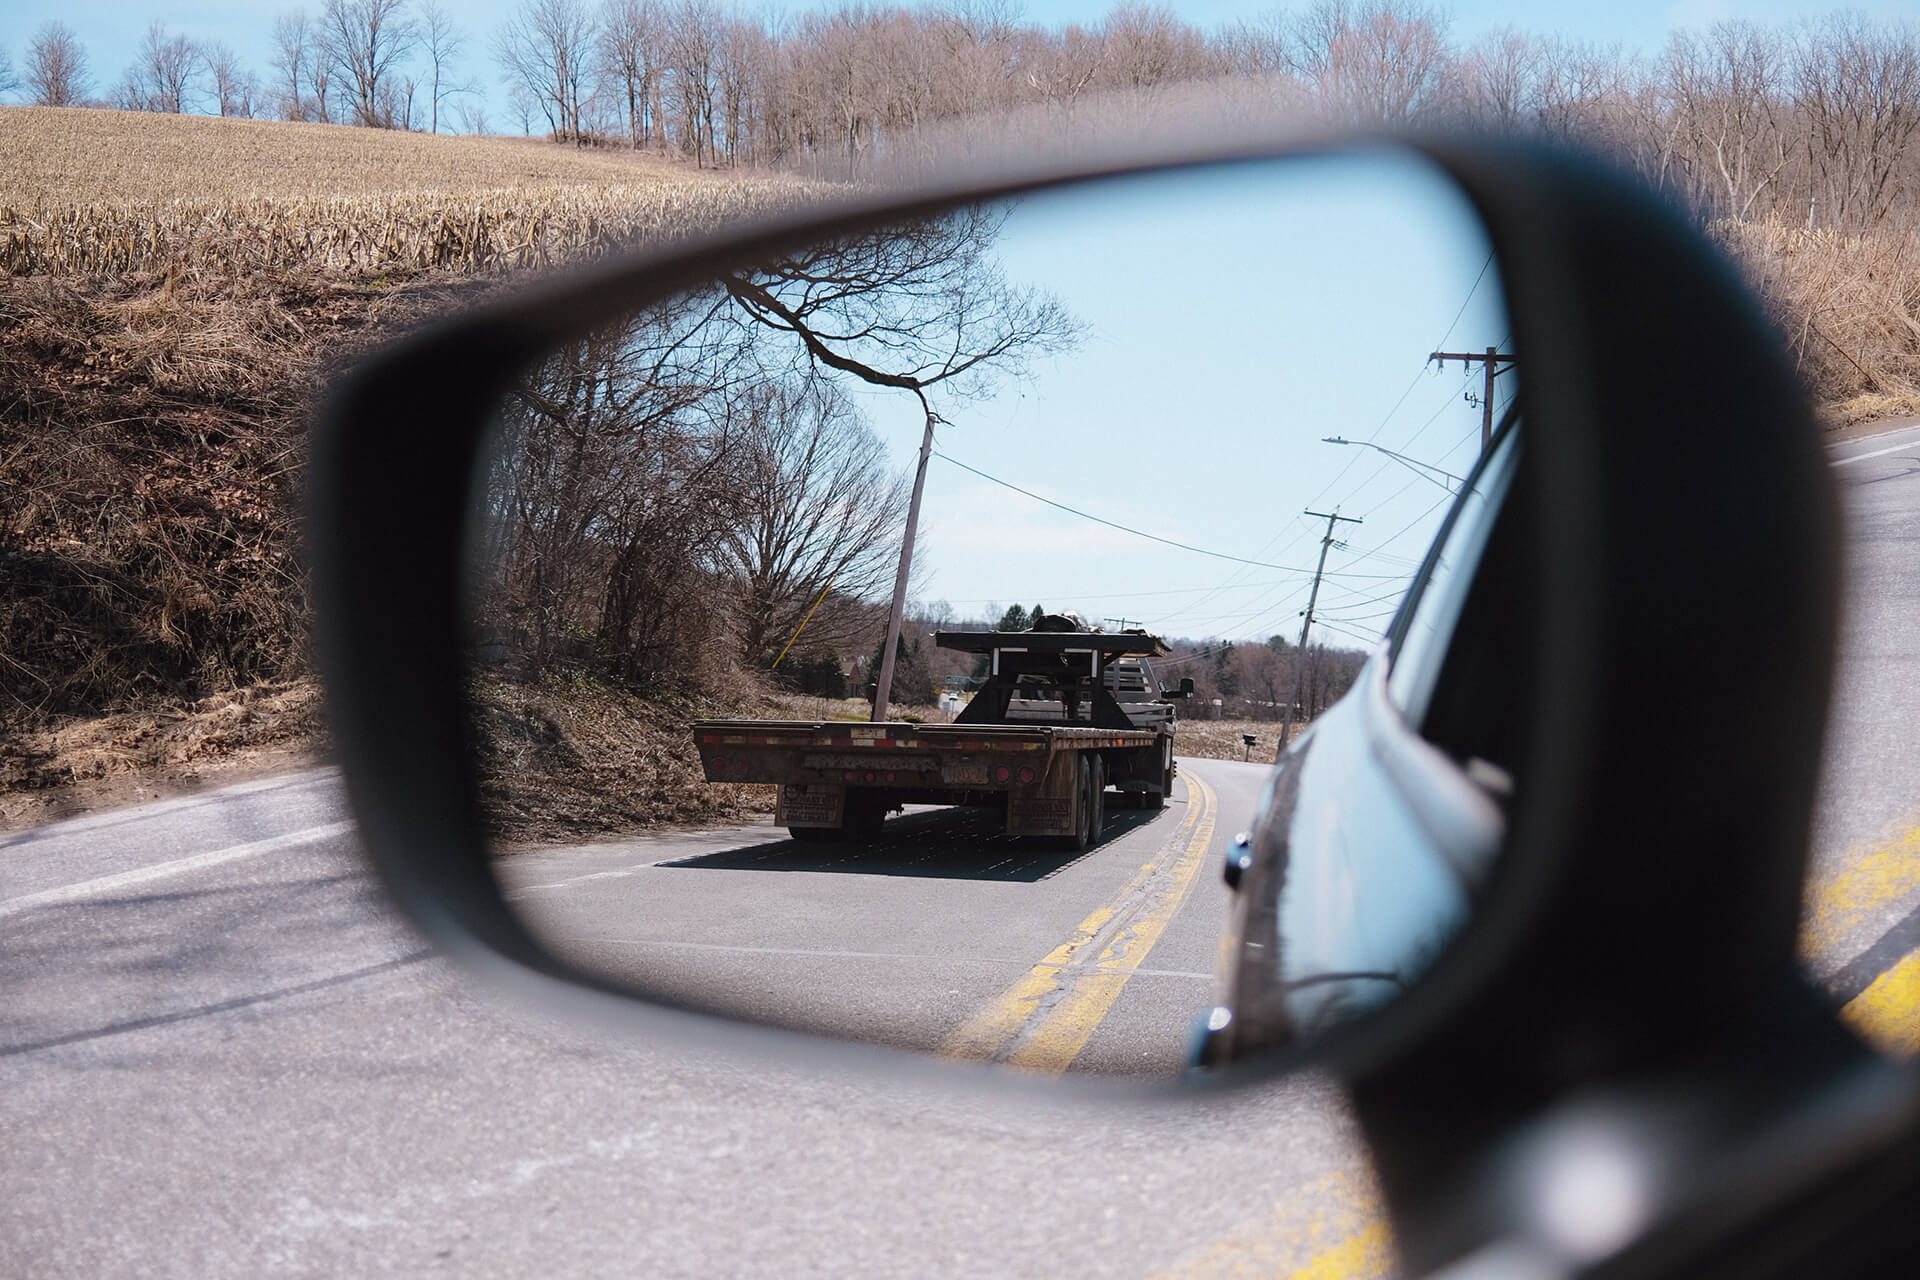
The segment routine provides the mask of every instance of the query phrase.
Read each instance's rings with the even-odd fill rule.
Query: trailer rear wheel
[[[1107,779],[1104,759],[1097,755],[1091,755],[1089,763],[1091,778],[1091,832],[1089,844],[1097,844],[1103,836],[1106,819],[1105,803]]]
[[[1082,852],[1098,842],[1105,825],[1104,803],[1105,775],[1101,759],[1093,752],[1082,752],[1076,763],[1076,781],[1080,814],[1076,832],[1072,835],[1060,838],[1061,846],[1071,852]]]

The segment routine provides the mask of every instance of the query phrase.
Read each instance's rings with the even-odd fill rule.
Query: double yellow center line
[[[1154,858],[1139,868],[1111,902],[1097,908],[1079,923],[1071,937],[1046,955],[997,998],[948,1037],[939,1051],[947,1056],[1002,1062],[1040,1073],[1063,1073],[1086,1045],[1183,904],[1205,859],[1215,831],[1217,797],[1211,788],[1196,776],[1185,774],[1189,801],[1184,820]]]

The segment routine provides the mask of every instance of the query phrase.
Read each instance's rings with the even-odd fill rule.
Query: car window
[[[1510,428],[1496,437],[1491,454],[1469,479],[1414,590],[1409,595],[1392,630],[1391,664],[1387,679],[1388,695],[1409,725],[1422,726],[1474,576],[1510,483],[1518,450],[1518,431]]]

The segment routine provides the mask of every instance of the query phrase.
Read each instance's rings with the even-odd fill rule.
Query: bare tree
[[[87,55],[75,32],[63,22],[53,20],[42,25],[36,32],[29,46],[25,72],[25,80],[34,106],[77,106],[85,96],[90,80]]]
[[[275,98],[277,114],[284,120],[295,121],[325,118],[324,110],[309,101],[307,94],[314,72],[315,51],[310,23],[304,8],[275,15],[272,37],[274,52],[270,63],[276,78]]]
[[[1546,60],[1538,41],[1509,26],[1491,33],[1457,63],[1458,88],[1462,110],[1471,118],[1489,127],[1512,132],[1537,125],[1543,108],[1542,80]]]
[[[12,63],[11,54],[4,46],[0,46],[0,96],[14,92],[21,83]]]
[[[1416,3],[1374,0],[1358,5],[1346,0],[1320,0],[1296,19],[1290,58],[1295,72],[1309,84],[1321,110],[1339,120],[1404,126],[1422,118],[1443,104],[1451,73],[1444,15]]]
[[[741,656],[749,665],[766,668],[799,628],[814,604],[830,589],[850,598],[869,598],[890,584],[907,500],[903,478],[888,473],[886,450],[836,385],[819,379],[760,380],[744,387],[730,405],[734,522],[721,534],[717,564],[737,585],[735,632]],[[833,611],[814,618],[807,632],[810,642],[838,648],[865,629],[857,615]]]
[[[203,47],[205,63],[213,84],[213,91],[219,114],[223,117],[252,118],[260,92],[259,78],[241,63],[238,54],[223,42],[213,41]]]
[[[428,64],[429,116],[429,132],[438,133],[440,105],[452,96],[476,93],[474,84],[456,77],[456,64],[466,47],[466,37],[440,0],[429,0],[421,6],[419,17],[420,45]]]
[[[459,103],[456,108],[459,129],[463,134],[482,135],[490,133],[490,120],[484,101]]]
[[[1802,32],[1792,51],[1791,72],[1796,102],[1804,117],[1802,149],[1809,169],[1808,218],[1853,229],[1883,221],[1899,193],[1902,164],[1908,162],[1920,124],[1920,37],[1912,27],[1876,27],[1857,14],[1837,14]]]
[[[592,662],[615,679],[642,685],[696,671],[722,623],[710,561],[719,538],[733,520],[729,404],[746,382],[759,376],[750,333],[732,319],[725,294],[712,290],[663,301],[561,350],[522,380],[504,415],[502,445],[487,479],[488,535],[481,540],[479,573],[499,624],[520,635],[522,658],[536,672],[560,661]]]
[[[611,82],[618,85],[623,101],[630,145],[637,149],[653,144],[657,122],[657,110],[663,72],[664,16],[653,0],[606,0],[600,15],[598,44],[601,72]]]
[[[974,206],[833,241],[721,277],[728,293],[752,322],[792,337],[795,355],[808,365],[847,375],[869,384],[911,391],[925,406],[928,392],[939,386],[962,399],[992,392],[991,374],[1007,375],[1032,357],[1070,348],[1078,342],[1081,329],[1055,297],[1008,283],[990,254],[1006,212],[988,207]]]
[[[402,104],[395,81],[399,66],[414,49],[418,35],[406,12],[406,0],[327,0],[314,33],[316,49],[330,70],[351,93],[353,124],[387,128],[396,127]]]
[[[924,429],[875,692],[874,719],[885,719],[912,564],[916,517],[936,425],[944,421],[928,395],[937,389],[959,398],[993,394],[992,374],[1016,374],[1030,357],[1077,344],[1081,329],[1053,296],[1009,285],[990,255],[1006,212],[975,205],[833,241],[720,279],[728,294],[753,322],[793,338],[809,370],[828,370],[871,385],[910,391],[924,414]]]
[[[1666,87],[1672,98],[1680,160],[1688,180],[1688,195],[1703,209],[1742,219],[1767,204],[1788,156],[1781,118],[1782,51],[1776,37],[1747,21],[1719,22],[1702,35],[1679,31],[1670,40],[1664,60]]]
[[[1109,11],[1099,32],[1105,48],[1102,87],[1141,90],[1202,77],[1212,70],[1214,63],[1202,35],[1162,6],[1125,2]]]
[[[729,164],[752,160],[756,152],[757,123],[764,113],[763,91],[768,81],[773,55],[772,39],[758,19],[741,17],[728,21],[721,32],[716,70],[719,104],[718,121],[718,147]]]
[[[1046,106],[1070,116],[1081,95],[1088,92],[1101,72],[1106,51],[1102,41],[1079,25],[1069,25],[1057,34],[1037,33],[1030,37],[1022,60],[1026,67],[1025,79],[1028,89]]]
[[[668,61],[678,112],[680,149],[691,153],[697,165],[713,152],[721,15],[712,0],[680,0],[669,14],[667,30]]]
[[[125,100],[121,105],[134,109],[165,113],[182,114],[190,109],[192,96],[201,77],[203,58],[195,43],[182,34],[169,35],[163,23],[153,22],[148,27],[137,50],[135,61],[128,70],[122,88]]]
[[[496,58],[508,76],[545,115],[556,138],[584,144],[581,122],[583,105],[590,91],[598,29],[596,20],[583,0],[525,0],[497,33],[495,45]]]

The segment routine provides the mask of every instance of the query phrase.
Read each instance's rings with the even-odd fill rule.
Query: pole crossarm
[[[1489,446],[1493,427],[1494,386],[1497,373],[1511,371],[1518,362],[1513,354],[1499,352],[1496,346],[1490,346],[1480,353],[1457,352],[1431,352],[1429,358],[1430,362],[1435,361],[1444,369],[1447,361],[1457,359],[1469,366],[1476,362],[1484,364],[1485,384],[1481,400],[1482,416],[1481,448],[1483,454]]]

